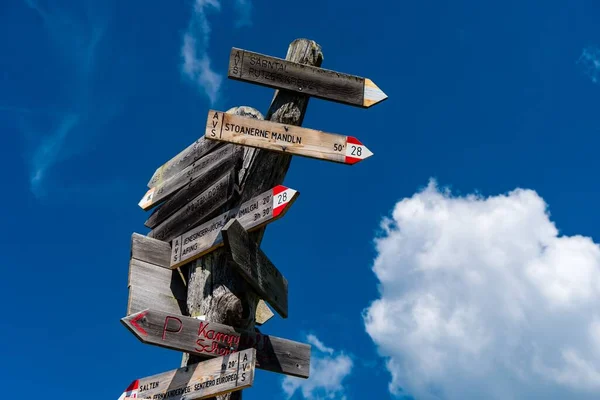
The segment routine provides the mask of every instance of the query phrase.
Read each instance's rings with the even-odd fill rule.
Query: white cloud
[[[63,148],[68,135],[76,126],[79,121],[79,116],[75,114],[64,117],[57,129],[51,134],[44,137],[35,150],[31,162],[31,166],[30,187],[32,192],[39,198],[45,196],[45,189],[43,184],[47,170],[55,164],[60,159]]]
[[[307,341],[313,345],[310,363],[310,377],[306,379],[286,376],[282,382],[282,388],[290,399],[299,389],[303,398],[312,400],[323,399],[332,399],[345,400],[344,388],[342,384],[343,380],[351,373],[353,366],[353,362],[351,358],[343,352],[334,356],[335,350],[326,346],[314,335],[307,335]]]
[[[223,79],[221,75],[213,71],[208,53],[208,44],[211,32],[211,28],[206,15],[209,8],[220,12],[220,4],[218,0],[196,0],[193,13],[186,32],[183,37],[183,41],[181,49],[181,54],[183,59],[182,70],[185,76],[196,85],[205,92],[211,103],[214,104],[217,100],[220,87]]]
[[[316,347],[320,352],[327,353],[331,355],[333,354],[334,350],[335,349],[326,346],[314,335],[313,334],[309,334],[308,336],[307,334],[307,341],[312,345]]]
[[[236,27],[252,26],[251,16],[252,8],[252,4],[250,0],[235,0],[235,7],[238,17],[236,23]]]
[[[102,112],[95,111],[100,108],[104,109],[109,107],[100,107],[92,102],[93,95],[90,90],[98,48],[104,36],[106,23],[100,13],[90,13],[93,17],[84,21],[71,10],[63,9],[53,4],[43,8],[35,0],[25,0],[25,5],[38,16],[50,45],[68,72],[69,80],[61,84],[60,97],[56,100],[68,104],[66,112],[53,112],[49,110],[4,106],[0,110],[30,115],[26,124],[39,125],[34,129],[23,129],[22,133],[29,141],[31,146],[29,163],[30,167],[30,189],[37,198],[44,197],[48,192],[48,172],[60,161],[65,160],[89,148],[94,130],[92,128],[82,129],[82,125],[100,125],[101,119],[96,118],[90,123],[91,114],[96,116]],[[41,115],[52,116],[50,128],[47,124],[42,130],[38,123],[49,121]],[[114,96],[111,102],[116,103]]]
[[[582,68],[584,73],[595,83],[600,84],[600,48],[594,46],[590,46],[585,48],[577,62],[578,65]]]
[[[211,33],[211,28],[207,14],[210,12],[217,12],[221,11],[221,4],[219,0],[195,0],[194,9],[186,31],[183,36],[181,49],[182,63],[182,71],[185,77],[192,82],[205,93],[212,105],[219,99],[219,92],[223,79],[223,75],[214,71],[211,64],[211,59],[208,54],[208,50]],[[235,0],[234,7],[237,14],[237,18],[235,23],[236,27],[251,26],[251,17],[252,5],[250,0]]]
[[[397,394],[402,390],[420,399],[483,399],[567,398],[590,399],[600,396],[600,247],[589,238],[580,236],[561,236],[547,213],[545,202],[534,191],[517,189],[507,194],[485,198],[477,195],[455,197],[430,182],[427,188],[397,203],[390,218],[382,222],[383,236],[376,240],[378,254],[372,268],[380,281],[380,298],[373,302],[364,314],[366,330],[387,360],[387,367],[391,374],[390,391]]]

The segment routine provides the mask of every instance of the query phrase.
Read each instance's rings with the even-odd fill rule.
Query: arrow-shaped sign
[[[236,146],[228,145],[221,147],[210,153],[198,159],[180,172],[149,189],[138,204],[142,209],[147,210],[162,202],[169,197],[194,180],[201,186],[208,186],[212,183],[225,172],[233,167],[235,163],[239,160],[242,154]],[[170,210],[170,213],[176,211],[176,208]]]
[[[221,357],[216,358],[133,381],[125,390],[118,400],[133,399],[153,399],[186,400],[202,399],[243,389],[253,386],[256,357],[256,349],[249,349]]]
[[[219,178],[217,181],[195,197],[181,209],[171,215],[155,227],[147,236],[153,238],[163,241],[168,242],[185,232],[196,227],[215,215],[221,207],[227,204],[232,199],[236,192],[236,175],[234,170],[230,170],[226,174]]]
[[[183,265],[204,255],[223,245],[221,230],[231,218],[237,218],[245,230],[251,231],[259,228],[282,217],[299,195],[298,191],[279,185],[247,201],[238,207],[228,211],[173,239],[170,266],[173,269]]]
[[[231,48],[228,77],[237,80],[253,83],[272,88],[289,90],[323,99],[366,108],[370,107],[387,99],[387,95],[369,79],[294,62],[237,48]],[[238,62],[241,57],[241,66]]]
[[[308,378],[310,362],[310,345],[246,330],[237,329],[229,326],[185,316],[170,314],[148,309],[121,319],[122,323],[143,343],[149,344],[206,357],[216,357],[234,354],[239,350],[250,348],[256,348],[256,364],[257,368],[304,378]]]
[[[233,219],[229,221],[221,231],[223,236],[225,247],[233,260],[233,264],[243,277],[260,297],[268,302],[283,318],[287,318],[288,314],[288,282],[254,241],[253,242],[238,220]]]
[[[221,141],[280,152],[352,165],[373,155],[373,153],[356,138],[337,134],[327,133],[321,131],[273,122],[234,115],[214,110],[210,110],[208,114],[205,136],[209,140]]]
[[[203,137],[201,137],[174,157],[158,168],[156,170],[147,185],[150,188],[157,186],[168,179],[178,174],[202,156],[214,149],[216,144],[213,142],[208,141]]]

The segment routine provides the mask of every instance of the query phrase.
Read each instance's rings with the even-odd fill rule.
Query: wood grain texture
[[[209,110],[207,121],[205,137],[210,140],[220,141],[258,148],[300,156],[352,165],[373,155],[373,153],[356,138],[305,128],[268,121],[264,121],[227,114],[216,110]]]
[[[187,315],[187,288],[179,275],[179,270],[170,270],[169,265],[169,260],[171,253],[171,246],[167,243],[135,233],[131,237],[131,256],[128,280],[129,292],[127,310],[127,315],[149,308],[177,315]],[[257,324],[261,325],[274,316],[263,300],[259,300],[255,316]]]
[[[264,300],[260,299],[256,307],[255,316],[255,321],[256,325],[261,325],[268,321],[269,320],[275,315],[267,305]]]
[[[248,234],[239,221],[234,219],[229,221],[222,230],[223,240],[227,251],[232,259],[232,264],[259,296],[270,304],[283,318],[287,318],[288,314],[288,282],[259,247],[250,238]]]
[[[234,187],[236,182],[235,171],[228,171],[212,185],[186,205],[186,206],[170,216],[148,233],[148,237],[154,238],[166,242],[170,242],[176,237],[201,224],[212,216],[223,206],[228,204],[234,194]]]
[[[254,330],[246,330],[232,327],[227,325],[161,312],[151,309],[147,309],[136,314],[125,317],[121,319],[122,324],[130,330],[138,339],[144,343],[194,354],[204,358],[228,355],[242,349],[253,348],[257,349],[257,367],[269,371],[304,378],[308,378],[310,374],[310,345],[263,334]]]
[[[384,100],[388,97],[369,79],[325,69],[233,47],[230,54],[228,78],[256,84],[276,89],[283,89],[345,104],[367,108]]]
[[[186,299],[177,299],[173,294],[168,292],[168,290],[157,291],[153,289],[147,290],[144,285],[138,286],[133,285],[129,287],[129,291],[127,307],[127,315],[132,315],[150,307],[152,307],[157,310],[175,315],[186,315]]]
[[[251,231],[257,229],[282,217],[299,196],[299,192],[280,185],[236,207],[173,239],[172,243],[171,264],[170,268],[177,268],[199,258],[223,245],[221,230],[230,219],[234,218],[238,220],[245,230]]]
[[[231,163],[233,154],[231,146],[226,146],[222,144],[209,153],[203,156],[177,174],[149,189],[138,204],[143,210],[148,210],[163,202],[175,193],[194,180],[203,177],[207,179],[206,175],[215,177],[213,179],[223,174],[221,173],[214,173],[210,174],[211,170],[225,163]]]
[[[165,181],[183,170],[203,155],[206,154],[215,148],[217,144],[207,140],[203,137],[201,137],[185,149],[157,169],[146,186],[151,188]]]
[[[201,399],[251,387],[254,381],[256,361],[256,349],[248,349],[234,354],[208,360],[185,367],[172,370],[136,380],[129,385],[122,394],[123,398],[184,400]]]
[[[184,207],[213,184],[221,177],[228,172],[234,170],[236,166],[241,167],[243,149],[238,146],[227,144],[203,157],[189,167],[193,169],[188,172],[195,170],[185,182],[189,182],[176,192],[165,202],[156,209],[146,221],[144,225],[150,228],[154,228],[159,224],[176,212]],[[187,175],[184,170],[183,174]]]
[[[163,267],[164,268],[169,268],[170,262],[171,245],[168,243],[142,235],[137,233],[133,233],[131,239],[131,252],[130,256],[135,259]]]

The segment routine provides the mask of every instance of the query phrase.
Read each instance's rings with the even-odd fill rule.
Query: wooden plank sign
[[[203,169],[203,172],[188,183],[176,192],[165,202],[156,208],[144,224],[151,229],[155,227],[173,214],[187,205],[197,196],[213,184],[219,178],[229,171],[234,170],[235,164],[238,160],[241,161],[241,156],[243,153],[243,147],[231,144],[227,144],[219,150],[212,153],[198,161],[198,163],[204,163],[205,159],[210,159],[221,154],[222,158],[216,160],[207,168]]]
[[[184,315],[187,311],[187,286],[179,275],[180,271],[176,269],[171,270],[169,263],[171,252],[170,244],[133,232],[131,243],[131,255],[128,284],[129,288],[129,295],[127,309],[127,315],[134,314],[149,308],[173,315]],[[258,303],[255,319],[257,325],[261,325],[273,317],[273,313],[261,298]]]
[[[389,97],[369,79],[337,72],[317,67],[302,64],[233,47],[230,54],[228,77],[233,79],[257,84],[276,89],[285,89],[323,99],[360,107],[367,108],[385,100]]]
[[[155,186],[172,177],[180,172],[202,156],[206,154],[216,147],[215,143],[207,140],[203,137],[201,137],[170,160],[158,168],[153,175],[147,185],[150,189]]]
[[[254,381],[256,357],[256,349],[248,349],[237,353],[205,361],[133,381],[118,399],[123,400],[127,398],[144,399],[156,399],[185,400],[202,399],[240,390],[251,387]]]
[[[268,335],[264,335],[257,331],[248,331],[221,324],[184,316],[170,314],[148,309],[139,313],[122,318],[121,322],[143,343],[208,357],[217,357],[233,354],[237,351],[249,348],[256,348],[256,367],[265,370],[305,378],[309,378],[310,360],[310,345]]]
[[[323,132],[316,130],[234,115],[214,110],[210,110],[208,114],[205,137],[211,140],[227,142],[279,152],[351,165],[355,164],[373,155],[373,153],[357,139],[353,137]]]
[[[134,232],[131,239],[131,254],[128,281],[129,294],[127,308],[127,315],[133,314],[150,307],[165,312],[175,314],[183,314],[186,310],[187,288],[179,275],[179,271],[168,269],[169,264],[170,248],[169,244],[143,236]]]
[[[283,318],[287,318],[288,314],[288,282],[254,241],[253,242],[238,220],[233,219],[228,222],[222,230],[225,247],[233,260],[233,264],[244,278],[261,298],[266,300]]]
[[[138,204],[142,209],[147,210],[155,206],[163,201],[194,180],[198,180],[202,181],[202,186],[208,186],[226,170],[233,167],[236,161],[241,158],[242,152],[234,146],[230,145],[221,147],[197,160],[179,173],[149,189]]]
[[[230,170],[213,184],[195,198],[184,207],[170,216],[148,233],[148,236],[163,241],[168,242],[185,232],[196,227],[216,212],[221,207],[227,204],[232,198],[234,194],[236,179],[234,170]]]
[[[245,202],[238,207],[228,211],[181,235],[173,239],[170,267],[177,268],[210,252],[223,245],[221,230],[230,219],[237,218],[245,230],[250,231],[257,229],[282,217],[300,194],[296,190],[279,185]]]

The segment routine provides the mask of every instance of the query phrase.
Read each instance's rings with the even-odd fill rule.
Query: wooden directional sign
[[[142,209],[147,210],[157,205],[182,188],[194,180],[201,181],[201,186],[206,186],[212,183],[228,169],[232,168],[235,163],[242,156],[242,151],[234,146],[230,145],[221,147],[199,159],[177,174],[148,190],[138,204]]]
[[[237,353],[205,361],[144,378],[136,380],[130,384],[118,399],[123,400],[127,398],[146,399],[190,400],[207,398],[251,387],[254,381],[256,357],[256,349],[248,349]]]
[[[205,137],[211,140],[227,142],[279,152],[342,163],[352,165],[369,157],[374,154],[357,139],[353,137],[334,134],[292,125],[288,125],[229,114],[220,111],[210,110],[208,116]]]
[[[196,197],[183,208],[173,214],[153,229],[147,236],[167,242],[202,223],[222,206],[227,204],[232,198],[234,194],[236,179],[234,170],[230,170],[212,185]]]
[[[288,282],[258,246],[249,236],[237,219],[233,219],[228,222],[222,230],[225,247],[233,260],[233,264],[244,278],[261,298],[266,300],[283,318],[287,318],[288,314]]]
[[[172,268],[176,268],[204,255],[223,245],[221,230],[231,218],[237,218],[246,231],[251,231],[257,229],[283,216],[299,195],[298,191],[279,185],[247,201],[238,207],[228,211],[181,235],[173,239],[171,258],[170,263]]]
[[[174,176],[183,170],[205,154],[206,154],[216,147],[216,143],[207,140],[203,137],[201,137],[170,160],[157,169],[148,183],[147,186],[151,188]]]
[[[150,228],[154,228],[159,224],[176,212],[192,202],[199,194],[203,192],[225,174],[230,171],[233,171],[236,162],[241,160],[241,156],[243,153],[243,147],[231,144],[227,144],[218,150],[208,155],[194,163],[194,169],[202,165],[206,166],[196,177],[177,191],[165,202],[157,208],[154,211],[144,224],[146,226]],[[207,160],[212,162],[205,164]]]
[[[172,248],[169,244],[134,232],[131,239],[131,255],[128,284],[129,288],[129,295],[127,309],[127,315],[134,314],[149,308],[173,315],[184,315],[187,311],[187,288],[177,269],[171,270],[169,262]],[[256,324],[261,325],[273,317],[273,313],[261,298],[258,303],[255,318]]]
[[[273,372],[305,378],[309,378],[310,356],[310,345],[272,336],[262,334],[258,332],[247,331],[212,322],[202,321],[196,318],[174,315],[149,309],[123,318],[120,321],[143,343],[154,345],[206,357],[217,357],[233,354],[237,351],[249,348],[256,348],[256,367]]]
[[[257,84],[277,89],[285,89],[324,99],[360,107],[367,108],[387,99],[387,95],[369,79],[293,62],[233,47],[230,54],[228,77],[234,79]]]

